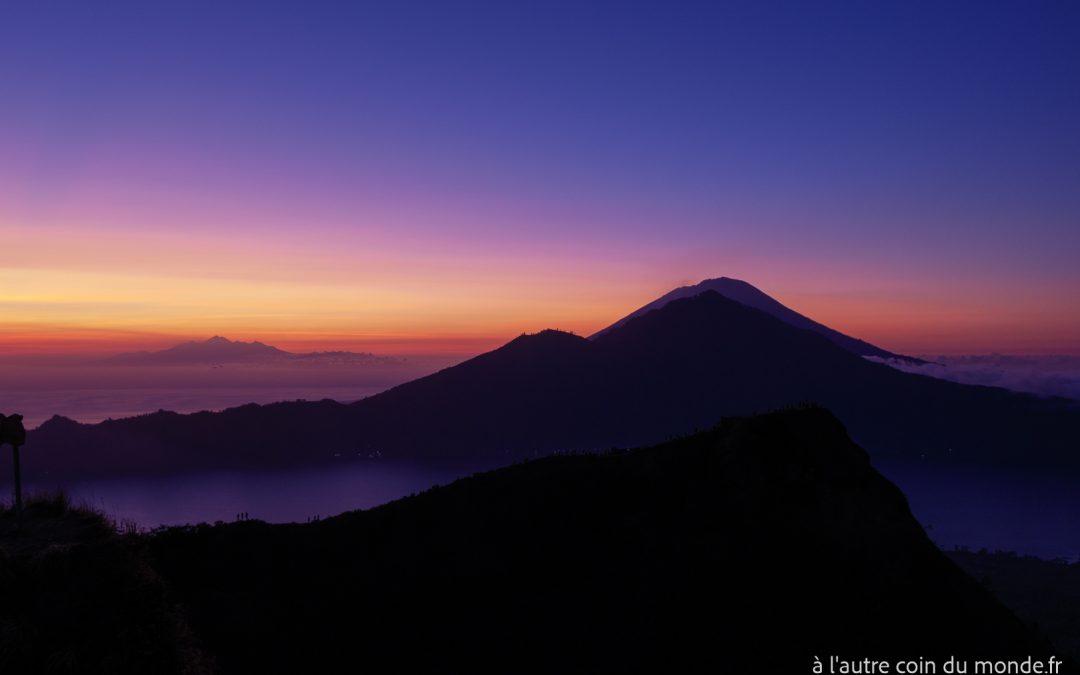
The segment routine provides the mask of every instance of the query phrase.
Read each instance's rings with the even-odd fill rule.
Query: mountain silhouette
[[[660,308],[675,300],[692,297],[708,291],[714,291],[732,300],[767,313],[791,325],[821,334],[847,350],[863,356],[898,359],[919,363],[924,363],[920,359],[896,354],[859,339],[848,336],[795,312],[747,282],[726,277],[705,280],[693,286],[679,287],[642,307],[590,337],[594,339],[624,324],[629,320]]]
[[[221,363],[262,362],[273,360],[285,360],[291,355],[286,352],[258,341],[250,342],[233,341],[220,336],[215,336],[203,341],[189,341],[161,351],[143,351],[118,354],[108,359],[108,363],[119,365],[195,365]]]
[[[328,401],[249,405],[216,413],[177,414],[165,412],[86,426],[56,417],[29,433],[28,452],[37,452],[37,470],[58,476],[274,466],[377,454],[390,458],[489,466],[563,450],[593,450],[653,443],[710,426],[722,416],[748,414],[811,400],[832,409],[860,443],[876,456],[943,461],[993,462],[1017,465],[1080,466],[1080,411],[1074,401],[1041,398],[994,388],[963,385],[904,372],[864,359],[817,333],[796,327],[711,291],[668,303],[592,340],[554,330],[522,336],[496,350],[349,405]]]
[[[555,456],[489,472],[364,512],[349,513],[308,525],[268,525],[256,521],[159,530],[146,539],[152,562],[201,642],[224,673],[339,672],[346,662],[366,672],[660,672],[810,673],[815,656],[843,655],[852,659],[1048,659],[1051,648],[937,550],[913,517],[901,492],[874,470],[837,420],[824,410],[809,408],[723,421],[718,428],[656,447],[598,455]]]
[[[105,363],[111,365],[165,366],[183,366],[229,364],[276,364],[319,361],[348,362],[364,361],[395,362],[399,359],[377,356],[372,354],[340,351],[296,353],[286,351],[257,341],[249,342],[235,341],[219,336],[215,336],[203,341],[189,341],[161,351],[142,351],[117,354],[107,359]]]

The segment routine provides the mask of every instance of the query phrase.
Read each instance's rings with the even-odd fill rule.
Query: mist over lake
[[[178,525],[233,520],[243,511],[250,518],[276,523],[305,522],[310,518],[336,515],[346,511],[370,508],[449,482],[473,472],[466,468],[450,469],[402,463],[357,460],[349,457],[333,465],[286,471],[249,472],[219,472],[181,476],[115,479],[74,484],[65,487],[72,500],[101,511],[117,522],[132,522],[147,530],[162,525]]]
[[[473,474],[473,468],[451,468],[415,463],[343,458],[331,464],[286,471],[237,472],[213,472],[167,477],[140,477],[90,481],[63,486],[72,499],[101,511],[117,522],[132,522],[143,528],[234,520],[242,511],[252,518],[274,523],[303,522],[315,516],[326,517],[347,511],[371,508]],[[946,551],[958,547],[974,550],[1007,551],[1049,559],[1080,560],[1080,492],[1075,487],[1080,476],[1033,470],[1021,472],[989,467],[954,466],[879,460],[874,467],[904,491],[914,515],[933,542]],[[49,489],[57,486],[40,481],[32,489]],[[6,473],[0,483],[8,489]]]
[[[320,400],[326,398],[346,402],[357,400],[450,365],[461,358],[423,355],[388,363],[355,363],[225,364],[174,366],[129,366],[79,362],[67,363],[54,360],[7,359],[0,363],[5,376],[5,385],[0,394],[0,410],[20,410],[28,428],[33,428],[56,414],[86,423],[141,415],[162,409],[183,413],[220,410],[249,403],[264,404],[289,400]]]
[[[938,546],[947,550],[962,546],[971,550],[1009,551],[1049,559],[1080,560],[1080,492],[1077,488],[1080,475],[1043,470],[961,465],[935,465],[876,459],[874,466],[903,491],[916,518]]]

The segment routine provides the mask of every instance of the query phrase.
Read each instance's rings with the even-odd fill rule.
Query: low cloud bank
[[[901,371],[925,375],[965,384],[993,386],[1045,396],[1058,396],[1080,400],[1080,356],[1018,356],[991,354],[990,355],[946,356],[919,355],[929,363],[917,364],[905,361],[867,356],[869,360],[889,365]]]

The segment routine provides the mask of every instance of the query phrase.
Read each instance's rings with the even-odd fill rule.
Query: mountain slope
[[[57,475],[273,466],[379,453],[386,457],[491,466],[559,450],[589,450],[651,443],[712,425],[721,416],[756,412],[810,400],[831,408],[872,454],[934,460],[1080,466],[1080,411],[1075,404],[904,373],[853,354],[817,333],[797,328],[713,292],[671,302],[591,341],[554,330],[519,338],[494,351],[347,406],[330,401],[253,406],[185,416],[165,413],[84,426],[57,418],[30,432],[28,451],[37,452],[36,469]]]
[[[714,291],[732,300],[767,313],[793,326],[821,334],[847,350],[860,355],[899,359],[921,363],[921,360],[895,354],[859,339],[851,337],[810,319],[790,309],[745,281],[723,277],[703,281],[693,286],[680,287],[649,303],[593,335],[593,340],[623,325],[630,320],[662,307],[675,300],[693,297],[708,291]]]
[[[871,451],[882,455],[951,460],[1039,462],[1080,465],[1080,411],[1066,402],[1043,400],[999,389],[966,386],[903,373],[854,355],[823,336],[797,328],[711,291],[633,319],[616,330],[592,340],[551,332],[522,337],[497,351],[351,405],[363,431],[360,443],[398,455],[430,460],[449,456],[500,457],[527,456],[562,449],[595,449],[655,442],[710,425],[722,415],[746,414],[811,400],[833,409]]]
[[[148,542],[156,567],[223,672],[331,672],[347,662],[366,672],[567,672],[633,672],[711,672],[782,673],[811,672],[812,659],[838,653],[853,658],[1047,658],[1051,649],[938,551],[912,517],[901,492],[876,473],[833,416],[818,408],[724,421],[717,429],[657,447],[597,456],[558,456],[483,474],[366,512],[351,513],[310,525],[267,525],[255,522],[171,529],[156,533]]]

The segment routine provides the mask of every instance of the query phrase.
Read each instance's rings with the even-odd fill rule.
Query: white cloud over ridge
[[[1020,356],[991,354],[986,355],[952,356],[919,356],[929,362],[924,364],[916,364],[906,361],[868,357],[872,361],[884,363],[904,372],[920,374],[965,384],[992,386],[1045,396],[1060,396],[1080,401],[1080,356],[1055,355],[1045,356]]]

